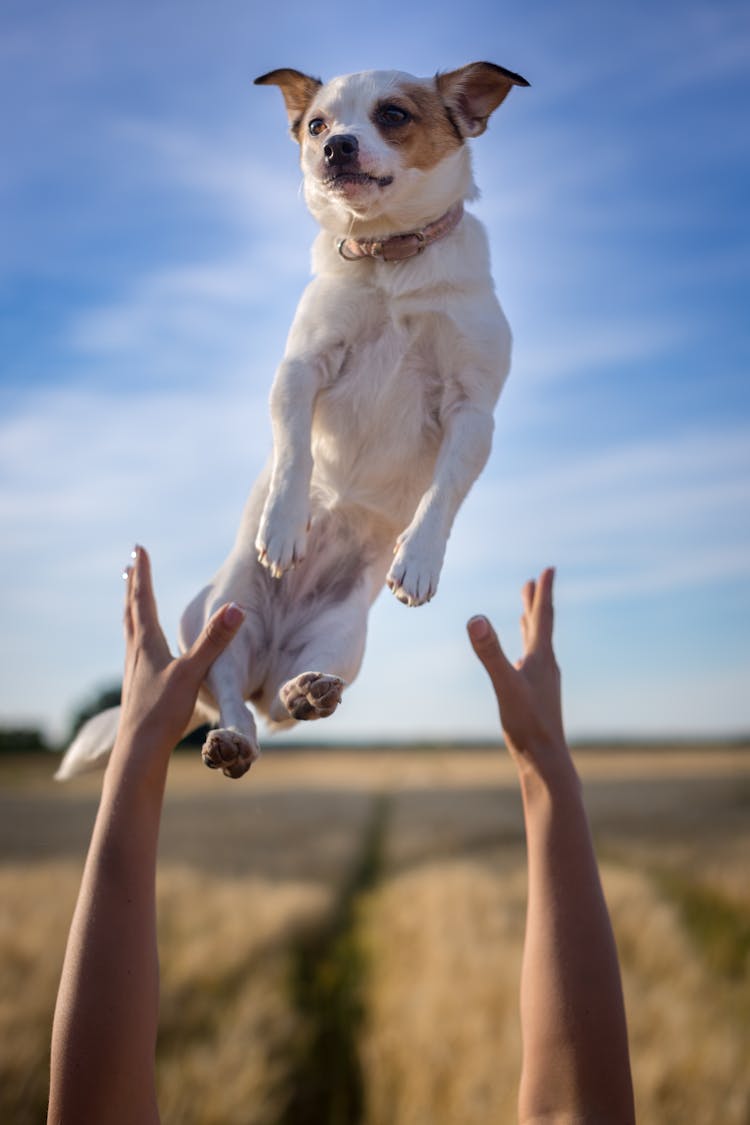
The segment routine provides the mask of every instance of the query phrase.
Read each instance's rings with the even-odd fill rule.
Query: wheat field
[[[162,1120],[180,1125],[470,1125],[513,1123],[520,1061],[517,1003],[526,888],[521,812],[513,770],[503,752],[413,749],[269,751],[240,783],[207,773],[194,755],[179,754],[172,763],[163,823],[158,886],[162,997],[157,1069]],[[750,747],[588,749],[577,754],[622,964],[639,1122],[665,1125],[750,1125]],[[55,762],[46,756],[0,757],[0,1121],[37,1125],[45,1120],[51,1016],[64,947],[101,779],[95,774],[60,788],[51,779]]]

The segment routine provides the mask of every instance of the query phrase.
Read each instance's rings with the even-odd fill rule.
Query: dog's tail
[[[64,754],[62,761],[54,776],[57,781],[66,781],[86,772],[105,766],[116,738],[120,720],[121,708],[117,706],[103,711],[85,722]],[[183,737],[209,721],[208,711],[197,704]]]
[[[85,722],[64,754],[63,759],[54,776],[56,780],[68,780],[85,772],[104,766],[115,741],[119,724],[121,707],[117,706],[104,711]]]

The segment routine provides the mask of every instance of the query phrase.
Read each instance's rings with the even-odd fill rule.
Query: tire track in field
[[[293,942],[290,987],[292,1001],[306,1028],[287,1077],[290,1095],[279,1125],[358,1125],[364,1113],[364,1082],[357,1049],[364,1016],[363,989],[367,966],[357,927],[360,898],[378,884],[383,870],[385,840],[391,808],[389,799],[383,794],[376,799],[355,860],[333,908],[323,923],[306,930]]]

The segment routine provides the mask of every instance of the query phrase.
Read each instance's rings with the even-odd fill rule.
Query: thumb
[[[245,611],[233,601],[220,607],[212,616],[186,655],[187,659],[202,679],[212,664],[237,633],[245,618]]]
[[[514,675],[516,670],[506,657],[502,649],[496,633],[488,619],[481,615],[471,618],[467,624],[467,630],[472,648],[487,672],[497,695],[506,682],[509,675]]]

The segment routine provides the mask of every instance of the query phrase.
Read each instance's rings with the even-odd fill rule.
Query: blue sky
[[[0,723],[39,723],[60,735],[77,703],[120,675],[120,571],[135,540],[151,549],[165,630],[174,639],[181,609],[218,566],[231,545],[245,495],[270,446],[266,398],[294,307],[309,274],[308,248],[315,229],[300,197],[297,160],[278,91],[252,87],[252,77],[285,64],[325,77],[366,68],[397,68],[424,75],[484,58],[524,74],[533,86],[513,92],[472,148],[482,196],[474,208],[489,230],[497,290],[515,332],[514,364],[497,411],[496,449],[453,529],[438,597],[427,607],[408,611],[385,591],[373,610],[365,665],[337,717],[308,734],[335,738],[485,736],[496,732],[495,707],[464,640],[464,621],[477,610],[490,614],[513,655],[518,651],[518,589],[546,563],[558,565],[558,641],[569,729],[574,736],[732,734],[750,729],[750,472],[748,150],[750,14],[744,3],[444,3],[370,8],[295,1],[269,8],[235,0],[69,0],[64,4],[6,0],[0,15],[0,328],[0,616],[2,644]]]

